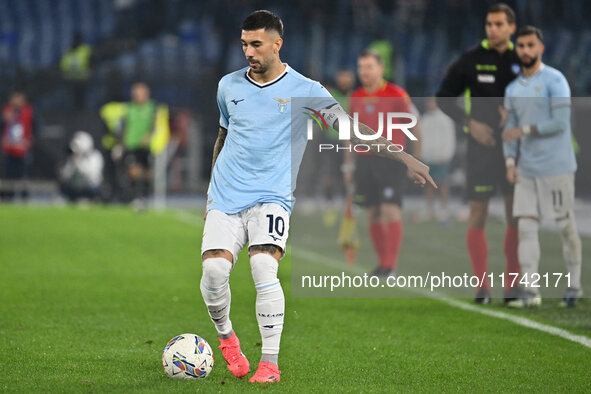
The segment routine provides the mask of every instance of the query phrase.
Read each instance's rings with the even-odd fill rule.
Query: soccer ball
[[[208,376],[212,369],[214,364],[213,352],[206,340],[195,334],[183,334],[175,337],[168,342],[163,351],[162,362],[163,367],[167,375],[172,378],[179,379],[204,379]]]

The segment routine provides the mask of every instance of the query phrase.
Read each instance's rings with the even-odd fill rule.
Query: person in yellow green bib
[[[138,82],[133,85],[131,91],[132,100],[127,106],[125,114],[122,119],[120,130],[122,130],[122,141],[125,152],[123,159],[123,163],[129,177],[133,204],[136,209],[143,209],[150,189],[151,171],[150,172],[152,158],[150,150],[150,144],[155,127],[156,112],[157,106],[155,102],[150,98],[150,91],[148,85],[142,82]]]
[[[71,92],[71,98],[73,107],[77,109],[81,109],[85,108],[85,100],[87,85],[91,72],[91,66],[93,61],[92,54],[92,48],[89,44],[85,43],[83,36],[79,31],[73,34],[71,49],[64,53],[60,61],[60,69],[65,83],[69,88]]]

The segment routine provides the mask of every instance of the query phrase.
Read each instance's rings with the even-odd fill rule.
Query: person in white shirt
[[[441,210],[437,216],[435,214],[435,195],[434,190],[427,188],[425,191],[427,202],[427,209],[428,219],[436,217],[443,222],[449,218],[448,205],[449,193],[448,178],[451,162],[455,154],[456,146],[455,124],[451,118],[438,108],[434,98],[428,98],[426,102],[426,110],[421,119],[422,141],[422,151],[421,156],[425,163],[430,167],[430,171],[434,180],[438,184],[441,198]]]
[[[93,199],[99,196],[100,192],[100,188],[103,178],[103,168],[104,162],[101,153],[94,146],[93,140],[91,135],[84,131],[77,131],[74,135],[69,146],[71,153],[66,162],[59,172],[60,184],[60,188],[62,195],[72,202],[76,201],[82,198]]]

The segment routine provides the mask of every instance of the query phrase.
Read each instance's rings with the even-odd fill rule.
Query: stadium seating
[[[74,32],[80,31],[86,41],[96,47],[125,35],[133,37],[134,44],[96,61],[90,85],[94,88],[87,94],[87,105],[93,109],[110,98],[108,89],[102,88],[115,73],[120,74],[122,95],[134,79],[141,78],[155,84],[167,81],[159,90],[174,105],[194,106],[201,99],[198,87],[203,77],[202,68],[216,69],[220,75],[244,65],[238,41],[229,37],[237,32],[236,26],[246,10],[238,10],[230,15],[221,15],[220,8],[207,3],[182,0],[167,2],[159,22],[152,21],[154,10],[149,8],[153,4],[143,0],[130,1],[126,10],[117,10],[117,3],[110,0],[0,0],[0,86],[0,97],[13,87],[18,74],[20,83],[34,80],[35,73],[57,67],[63,53],[69,48]],[[431,94],[436,88],[451,58],[480,39],[482,33],[480,24],[468,23],[460,26],[440,20],[445,13],[429,9],[423,10],[419,25],[399,26],[396,17],[386,16],[376,22],[379,26],[364,26],[362,22],[354,22],[353,30],[328,19],[321,14],[308,17],[295,5],[282,5],[280,11],[288,24],[282,57],[294,67],[317,79],[328,80],[343,66],[354,67],[357,53],[370,43],[378,30],[386,30],[401,61],[397,78],[415,96]],[[568,11],[560,17],[573,19],[572,29],[568,22],[544,27],[547,48],[546,61],[564,71],[568,79],[577,82],[572,88],[575,95],[587,94],[591,88],[591,70],[586,66],[591,60],[591,30],[577,22],[576,13]],[[353,18],[349,0],[340,0],[335,11],[343,21]],[[34,97],[43,109],[50,109],[56,92],[46,91],[39,93],[47,97]],[[139,30],[145,25],[144,20],[150,21],[148,32]],[[474,14],[469,20],[478,20],[482,16]],[[187,92],[189,85],[197,92]]]

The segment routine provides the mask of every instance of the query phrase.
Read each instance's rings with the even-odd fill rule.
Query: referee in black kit
[[[499,3],[491,6],[487,12],[485,28],[487,39],[483,40],[480,45],[465,52],[449,68],[437,94],[438,106],[459,124],[464,124],[464,131],[468,133],[467,166],[467,181],[466,190],[470,208],[469,221],[466,240],[474,274],[481,278],[488,272],[487,261],[488,247],[484,229],[487,217],[489,200],[499,188],[504,196],[507,225],[504,247],[506,259],[506,273],[519,272],[519,264],[517,254],[518,241],[517,222],[512,216],[513,188],[506,178],[501,136],[503,119],[502,112],[503,98],[506,86],[515,78],[520,69],[519,61],[510,39],[516,28],[515,12],[507,4]],[[490,290],[486,280],[476,294],[475,303],[490,304]],[[518,288],[512,289],[508,285],[505,289],[505,302],[518,297]],[[455,97],[465,95],[465,106],[464,110],[456,105],[456,100],[444,97]],[[471,100],[472,96],[480,99]]]

